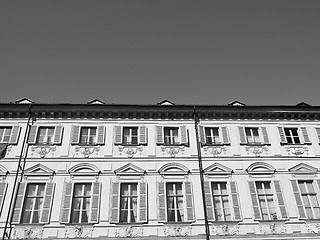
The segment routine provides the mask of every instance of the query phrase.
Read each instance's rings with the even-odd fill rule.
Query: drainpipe
[[[14,183],[11,197],[10,202],[9,208],[3,233],[2,240],[7,239],[9,240],[11,236],[12,228],[12,220],[18,192],[18,186],[22,179],[24,173],[24,169],[28,150],[27,140],[29,135],[30,130],[31,110],[32,104],[30,104],[28,110],[28,118],[26,130],[24,136],[23,143],[20,154],[19,160],[17,166]],[[19,174],[20,176],[19,180],[18,181]]]
[[[194,105],[194,120],[196,136],[197,149],[198,155],[199,170],[200,174],[201,190],[202,197],[203,207],[205,222],[205,228],[206,240],[209,240],[210,238],[209,224],[208,221],[206,205],[204,189],[204,174],[201,155],[201,147],[200,143],[199,138],[198,126],[199,120],[197,117],[196,111],[196,107]]]

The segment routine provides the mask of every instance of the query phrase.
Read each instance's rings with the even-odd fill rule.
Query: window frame
[[[242,125],[238,126],[238,132],[240,139],[240,145],[253,146],[262,146],[271,145],[269,138],[268,130],[266,126],[256,125]],[[254,139],[254,137],[258,137],[259,141],[259,142],[255,140],[251,140],[249,139]],[[258,132],[258,136],[254,136],[254,132],[255,130],[257,134]],[[248,133],[249,131],[250,135]]]
[[[12,126],[0,126],[0,132],[3,128],[3,132],[1,136],[0,134],[0,143],[7,143],[9,144],[13,128]],[[7,129],[8,131],[10,128],[10,132],[8,136],[8,134],[6,134]],[[9,139],[6,141],[4,141],[5,136],[6,137]]]
[[[28,141],[27,141],[29,145],[47,146],[60,145],[62,144],[62,140],[63,136],[64,128],[62,125],[51,125],[47,124],[49,125],[35,125],[31,126],[28,137]],[[45,142],[38,142],[40,134],[41,129],[46,129],[46,134],[48,129],[51,129],[54,128],[51,142],[43,143]]]
[[[96,126],[81,126],[79,136],[79,145],[86,145],[84,146],[91,145],[97,145],[97,138],[98,130]],[[84,142],[83,143],[82,139],[85,135],[86,137],[86,141]],[[88,131],[86,135],[82,132],[87,129]],[[93,136],[94,137],[94,141],[91,142],[90,140]],[[94,130],[96,132],[93,134],[90,133]]]
[[[56,131],[55,127],[53,126],[39,126],[37,132],[36,141],[36,145],[54,145],[54,139]],[[40,142],[39,139],[41,135],[39,134],[41,134],[41,130],[45,130],[44,139],[47,139],[46,141],[44,141]],[[48,132],[49,130],[53,130],[52,132],[51,139],[49,142],[48,139],[49,135],[48,137]]]
[[[104,145],[105,143],[106,129],[104,125],[91,125],[87,124],[89,125],[74,125],[72,126],[71,141],[71,145],[86,146],[91,146]],[[95,137],[95,142],[93,143],[88,142],[88,139],[90,139],[90,137],[86,137],[88,138],[86,142],[81,142],[82,134],[82,130],[84,129],[88,129],[88,136],[90,136],[90,133],[91,129],[95,129],[96,132]]]
[[[312,143],[310,140],[308,131],[306,126],[288,125],[283,125],[285,126],[280,125],[279,127],[278,125],[278,130],[280,138],[280,145],[298,146],[307,145],[311,145]],[[295,136],[292,132],[293,129],[295,129],[297,133]],[[298,138],[299,139],[299,143],[294,140],[294,138]],[[287,135],[286,130],[292,130],[288,132],[291,134],[288,134]],[[288,142],[288,139],[292,140],[290,141],[292,142]]]
[[[168,146],[168,147],[173,146],[189,146],[189,141],[188,130],[186,125],[157,125],[156,128],[156,143],[157,145]],[[172,134],[172,130],[178,130],[177,137],[176,135],[177,140],[174,142],[167,142],[166,140],[166,136],[170,138],[168,139],[173,139],[176,137]],[[166,133],[168,129],[170,133],[168,136]]]

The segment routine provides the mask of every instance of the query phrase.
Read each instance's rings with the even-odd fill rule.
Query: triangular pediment
[[[54,174],[54,170],[51,169],[39,163],[40,164],[37,164],[25,170],[25,175],[52,175]]]
[[[270,174],[275,172],[277,170],[274,167],[267,163],[261,162],[257,162],[252,164],[245,170],[249,173],[254,174]]]
[[[215,163],[211,165],[204,169],[204,172],[207,174],[230,174],[232,173],[232,169],[229,168],[223,165],[218,163]]]
[[[304,174],[308,173],[312,174],[313,173],[317,173],[318,169],[312,166],[308,165],[304,163],[301,163],[289,169],[289,172],[295,173],[297,174],[301,173],[299,174]]]
[[[115,173],[118,175],[143,175],[145,172],[146,171],[141,168],[136,166],[136,165],[129,163],[115,170]]]
[[[94,99],[93,99],[87,102],[87,104],[104,104],[106,103],[96,98]]]

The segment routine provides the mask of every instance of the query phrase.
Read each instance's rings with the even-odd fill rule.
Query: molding
[[[183,165],[179,163],[170,163],[163,165],[158,171],[160,174],[165,175],[186,175],[191,171],[188,169]]]
[[[314,174],[318,172],[318,169],[314,167],[304,163],[301,163],[287,170],[290,172],[296,174]]]
[[[115,170],[114,173],[117,175],[143,175],[147,172],[141,168],[136,166],[136,165],[129,163]]]
[[[53,176],[55,173],[55,171],[47,167],[40,163],[35,165],[31,167],[30,167],[24,171],[24,175],[29,176]]]
[[[267,163],[263,162],[256,162],[252,164],[245,170],[249,173],[252,174],[273,174],[276,170],[273,166]]]
[[[69,171],[68,171],[70,175],[99,175],[101,171],[94,165],[90,163],[79,163],[69,169]]]

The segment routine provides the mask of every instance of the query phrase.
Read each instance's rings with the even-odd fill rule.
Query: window
[[[22,215],[21,222],[24,223],[40,223],[40,213],[41,213],[44,196],[44,192],[45,184],[28,184]]]
[[[54,131],[54,127],[39,127],[37,138],[37,144],[51,144],[53,143]]]
[[[128,223],[133,222],[137,222],[137,204],[138,198],[137,183],[122,183],[121,185],[120,198],[120,222],[124,222]]]
[[[88,223],[89,220],[91,196],[91,184],[89,183],[78,183],[74,185],[74,190],[72,203],[71,222],[72,223]]]
[[[247,127],[239,126],[238,129],[239,130],[240,142],[241,145],[261,145],[261,144],[265,145],[269,145],[270,143],[266,127]]]
[[[259,181],[255,181],[257,192],[260,209],[263,221],[264,220],[272,220],[277,219],[277,215],[274,202],[273,195],[272,191],[271,190],[270,182],[265,181],[261,182]]]
[[[138,127],[124,127],[123,130],[123,144],[138,144]]]
[[[100,145],[104,144],[105,140],[105,127],[103,126],[85,126],[73,125],[72,130],[71,144],[76,145],[74,144],[85,145]]]
[[[147,127],[145,126],[115,126],[115,144],[118,145],[146,145],[147,143]]]
[[[299,144],[301,143],[300,140],[298,133],[298,128],[284,128],[284,131],[286,139],[288,144]]]
[[[258,128],[245,128],[245,131],[247,139],[248,144],[260,144],[261,142],[259,136]]]
[[[281,143],[282,145],[287,144],[293,144],[291,145],[298,144],[311,144],[311,142],[308,135],[307,128],[305,127],[278,127],[279,132],[280,136]]]
[[[205,127],[206,143],[209,144],[220,144],[221,142],[219,135],[219,128],[211,128],[207,127],[206,129]]]
[[[163,126],[156,126],[157,134],[157,144],[160,145],[188,145],[188,135],[186,125],[185,127],[184,125],[179,127],[175,126],[169,126],[171,127]]]
[[[175,144],[179,144],[179,137],[178,132],[179,128],[177,127],[165,127],[164,130],[164,143],[170,145]]]
[[[199,133],[200,143],[203,145],[229,145],[230,143],[228,134],[227,127],[224,126],[220,127],[207,127],[199,125]]]
[[[183,200],[182,183],[168,183],[166,184],[167,202],[167,210],[168,222],[179,222],[184,221],[184,213]]]
[[[213,201],[214,208],[215,218],[218,221],[230,221],[231,219],[230,207],[229,200],[229,195],[227,191],[227,186],[226,182],[212,182],[211,185],[212,189]]]
[[[9,143],[10,137],[11,137],[12,127],[0,127],[0,142],[3,143]]]
[[[81,128],[80,137],[80,144],[95,144],[96,142],[96,127],[83,127]]]

